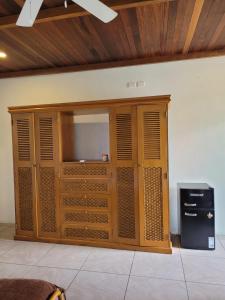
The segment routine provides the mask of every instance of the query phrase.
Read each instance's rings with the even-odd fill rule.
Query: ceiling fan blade
[[[40,10],[41,7],[44,0],[26,0],[18,19],[16,25],[24,27],[32,27]]]
[[[105,23],[107,23],[113,20],[113,19],[119,14],[98,0],[72,0],[72,1],[80,6]]]

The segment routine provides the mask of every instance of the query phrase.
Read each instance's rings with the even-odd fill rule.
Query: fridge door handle
[[[204,197],[204,193],[190,193],[190,195],[189,193],[190,197]]]
[[[189,213],[185,212],[185,216],[196,217],[197,217],[198,214],[196,213]]]
[[[195,203],[186,203],[185,201],[184,206],[189,207],[196,207],[198,205]]]

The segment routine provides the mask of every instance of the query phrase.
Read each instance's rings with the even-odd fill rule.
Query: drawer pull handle
[[[190,196],[193,197],[204,197],[204,193],[190,193]]]
[[[197,213],[189,213],[185,212],[185,216],[196,217],[197,217]]]
[[[196,207],[198,205],[195,203],[184,203],[184,206],[189,207]]]

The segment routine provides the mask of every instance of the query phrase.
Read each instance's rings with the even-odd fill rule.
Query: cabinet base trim
[[[72,245],[87,246],[96,247],[109,248],[116,249],[129,250],[140,251],[157,253],[168,254],[172,254],[172,246],[171,242],[168,242],[169,246],[167,247],[154,247],[142,246],[123,244],[119,243],[107,242],[100,242],[80,240],[57,239],[55,238],[37,238],[25,236],[17,235],[13,237],[15,240],[26,241],[41,242],[48,243],[65,244]]]

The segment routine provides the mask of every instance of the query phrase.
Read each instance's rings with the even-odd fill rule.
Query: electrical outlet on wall
[[[145,87],[146,86],[146,82],[142,80],[141,81],[137,81],[136,83],[136,87],[141,88],[141,87]]]
[[[142,88],[146,86],[146,82],[142,80],[138,80],[140,81],[130,81],[126,83],[126,87],[129,88]]]
[[[131,81],[127,82],[126,86],[128,87],[126,88],[136,88],[136,82],[134,81]]]

